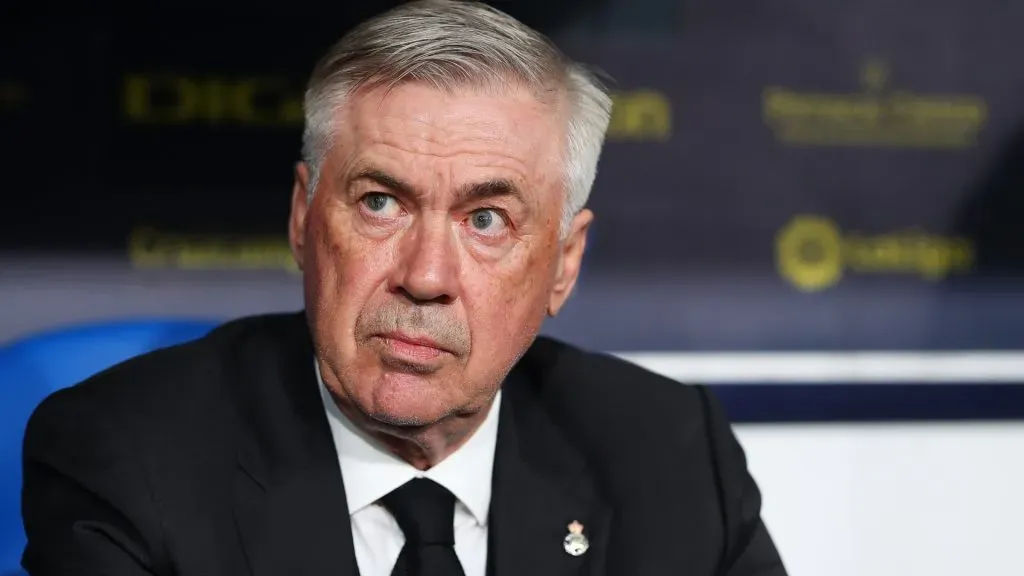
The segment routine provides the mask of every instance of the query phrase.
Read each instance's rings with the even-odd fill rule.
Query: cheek
[[[323,341],[337,343],[354,333],[354,326],[359,313],[373,295],[375,287],[381,284],[387,256],[356,235],[346,231],[352,229],[343,222],[321,217],[310,225],[310,241],[306,258],[312,265],[307,267],[304,277],[304,283],[307,306],[315,307],[319,334]]]
[[[547,303],[550,274],[545,263],[529,258],[515,274],[505,275],[490,274],[481,276],[485,280],[475,285],[469,308],[471,326],[474,332],[474,347],[479,346],[484,354],[493,354],[497,351],[517,354],[522,346],[527,345],[537,333],[544,318]]]

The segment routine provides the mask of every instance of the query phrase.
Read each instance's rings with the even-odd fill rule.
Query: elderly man
[[[786,574],[760,515],[760,497],[729,424],[706,388],[675,383],[611,358],[537,336],[544,317],[560,312],[578,276],[592,214],[585,208],[610,114],[610,97],[583,68],[565,59],[544,37],[502,13],[475,2],[411,2],[361,25],[336,44],[316,67],[307,91],[303,162],[295,169],[288,237],[304,276],[305,314],[260,316],[231,322],[199,340],[132,360],[47,399],[30,421],[25,446],[24,520],[29,540],[23,564],[32,575],[455,575],[478,576],[601,575],[780,576]]]

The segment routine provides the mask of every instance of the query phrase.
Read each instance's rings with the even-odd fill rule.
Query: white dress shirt
[[[355,426],[340,411],[324,385],[315,361],[321,393],[339,460],[351,523],[356,559],[361,576],[390,576],[405,541],[402,531],[394,518],[377,500],[415,477],[426,477],[442,485],[456,496],[454,522],[455,550],[466,576],[486,576],[488,517],[491,496],[493,464],[498,425],[499,392],[480,428],[455,452],[427,471],[420,471],[387,451]]]

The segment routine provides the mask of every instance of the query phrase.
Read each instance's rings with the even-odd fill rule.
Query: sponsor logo
[[[653,90],[641,90],[637,91],[613,94],[613,109],[607,137],[612,140],[661,141],[669,139],[672,133],[672,112],[670,100],[663,94]]]
[[[209,236],[165,233],[152,228],[142,227],[132,233],[128,243],[130,260],[135,268],[148,269],[220,270],[284,270],[297,273],[298,269],[286,238],[275,237]]]
[[[124,118],[132,124],[168,126],[198,125],[252,127],[267,129],[299,129],[303,124],[302,84],[282,77],[268,76],[236,77],[198,77],[175,74],[132,74],[123,78],[122,109]],[[654,141],[669,139],[672,129],[672,112],[670,100],[663,94],[652,89],[613,93],[613,111],[608,135],[611,140]]]
[[[819,215],[797,215],[777,233],[775,250],[777,270],[784,279],[799,290],[811,292],[827,289],[837,284],[847,272],[859,274],[896,274],[913,275],[929,281],[938,281],[952,274],[969,272],[974,262],[974,247],[968,239],[945,237],[927,233],[918,229],[910,229],[891,233],[875,235],[844,231],[832,220]]]
[[[265,128],[293,128],[301,125],[303,120],[301,91],[284,79],[271,77],[225,78],[201,78],[167,74],[154,75],[132,75],[124,78],[123,97],[124,116],[133,123],[158,125],[191,125],[195,124],[251,126]]]
[[[895,88],[890,84],[890,68],[882,61],[870,61],[861,70],[861,91],[849,93],[801,91],[790,87],[771,86],[764,89],[762,96],[762,113],[764,122],[773,132],[777,141],[789,145],[830,146],[859,146],[960,149],[973,147],[987,119],[987,105],[982,97],[968,94],[920,94],[907,90]]]

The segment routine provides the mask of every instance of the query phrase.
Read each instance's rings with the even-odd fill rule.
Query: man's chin
[[[386,407],[379,407],[366,415],[369,419],[369,427],[393,436],[410,438],[441,423],[449,417],[451,413],[428,410],[423,406],[390,406]]]
[[[428,427],[438,422],[437,418],[429,418],[421,414],[416,414],[385,411],[381,411],[370,415],[374,422],[379,426],[390,428],[398,428],[414,430]]]
[[[365,414],[375,422],[384,426],[407,428],[419,428],[433,425],[447,418],[453,411],[441,401],[443,390],[436,389],[436,383],[421,375],[405,373],[389,373],[382,377]]]

